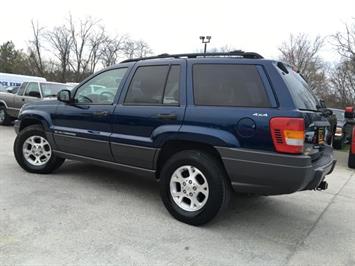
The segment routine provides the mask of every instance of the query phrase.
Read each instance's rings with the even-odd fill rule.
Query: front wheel
[[[10,125],[12,120],[10,116],[7,113],[6,107],[2,105],[0,105],[0,125]]]
[[[342,150],[344,148],[345,142],[345,137],[341,137],[343,138],[335,140],[333,142],[333,148],[335,149]]]
[[[174,155],[166,162],[161,171],[160,176],[160,189],[162,201],[172,216],[178,220],[191,225],[201,225],[206,223],[213,219],[228,203],[230,195],[230,187],[224,170],[220,162],[213,156],[201,151],[193,150],[186,150],[178,153]]]
[[[354,169],[355,169],[355,154],[353,153],[352,152],[351,143],[350,145],[349,153],[348,162],[348,167]]]
[[[19,165],[25,170],[29,172],[35,173],[46,174],[52,172],[63,164],[64,159],[58,157],[54,155],[51,145],[47,139],[42,127],[38,125],[34,125],[26,128],[19,133],[15,140],[14,147],[14,151],[15,157]]]

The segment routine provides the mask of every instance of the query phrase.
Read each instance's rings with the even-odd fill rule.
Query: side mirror
[[[39,92],[37,91],[30,91],[28,95],[28,96],[32,97],[41,98],[41,96]]]
[[[345,118],[350,119],[354,119],[355,117],[355,115],[353,107],[346,107],[345,110]]]
[[[58,102],[59,101],[66,103],[70,103],[71,101],[71,92],[68,90],[64,89],[64,90],[59,91],[57,95]]]

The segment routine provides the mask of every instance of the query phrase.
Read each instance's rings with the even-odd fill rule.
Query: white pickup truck
[[[51,82],[23,82],[16,94],[9,93],[5,92],[0,92],[0,125],[6,125],[10,124],[13,120],[17,118],[19,111],[23,105],[27,103],[32,102],[38,101],[46,99],[55,98],[60,90],[67,89],[71,90],[73,87],[67,84]]]

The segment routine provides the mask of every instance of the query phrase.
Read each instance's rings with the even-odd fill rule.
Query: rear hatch
[[[332,137],[331,129],[329,121],[329,114],[326,113],[324,108],[321,107],[318,100],[308,85],[304,78],[290,67],[286,67],[288,73],[284,72],[282,76],[290,92],[294,102],[301,115],[304,119],[305,127],[305,131],[304,154],[312,156],[312,160],[318,159],[321,155],[322,150],[326,144],[330,142]]]

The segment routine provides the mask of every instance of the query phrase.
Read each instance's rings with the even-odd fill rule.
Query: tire
[[[0,125],[10,125],[12,121],[12,119],[7,113],[6,107],[2,105],[0,105]]]
[[[344,147],[344,137],[343,137],[340,139],[334,140],[333,144],[333,148],[338,150],[342,150]]]
[[[163,166],[160,173],[160,192],[163,203],[172,216],[178,220],[185,223],[196,226],[205,224],[212,220],[219,212],[227,207],[230,197],[231,187],[229,183],[224,169],[219,161],[213,156],[204,152],[196,150],[186,150],[173,155]],[[196,181],[189,184],[189,178]],[[171,196],[175,192],[175,197]],[[191,200],[193,197],[194,201]],[[178,194],[181,196],[176,196]]]
[[[47,139],[43,129],[40,125],[33,125],[27,127],[21,131],[17,136],[14,143],[14,152],[16,160],[21,167],[28,172],[34,173],[45,174],[50,173],[60,167],[64,163],[65,159],[55,156],[51,147]],[[43,138],[44,143],[42,148],[37,148],[34,145],[40,146]],[[33,142],[33,147],[36,148],[36,153],[32,151],[32,144],[28,144]],[[30,155],[26,157],[24,153],[26,149]],[[37,157],[34,155],[38,155]]]
[[[349,151],[348,163],[348,167],[354,169],[355,169],[355,154],[353,154],[351,150],[351,145]]]

